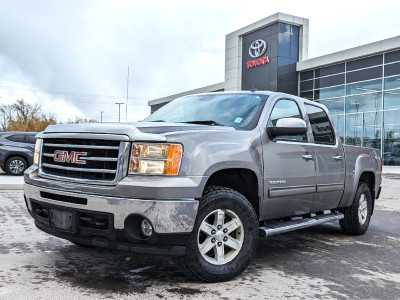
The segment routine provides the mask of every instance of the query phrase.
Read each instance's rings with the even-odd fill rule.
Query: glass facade
[[[345,144],[377,148],[382,151],[385,165],[395,165],[400,166],[400,50],[379,54],[355,60],[343,62],[328,66],[300,72],[299,77],[299,95],[303,97],[326,105],[330,112],[341,139]]]

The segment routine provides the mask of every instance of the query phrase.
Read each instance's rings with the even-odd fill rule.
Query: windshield
[[[267,97],[266,95],[250,94],[221,94],[209,94],[188,96],[176,99],[162,107],[144,120],[144,122],[163,122],[186,123],[194,123],[212,125],[227,126],[244,129],[253,129],[257,123]]]

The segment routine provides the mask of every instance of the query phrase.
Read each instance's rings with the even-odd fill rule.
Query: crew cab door
[[[279,98],[271,101],[274,103],[267,120],[267,125],[263,128],[262,137],[263,160],[264,166],[264,197],[262,208],[261,217],[265,219],[304,214],[310,212],[316,189],[316,172],[314,159],[315,155],[313,145],[309,143],[309,137],[310,133],[296,136],[280,136],[273,138],[269,137],[266,126],[276,126],[278,120],[285,118],[299,118],[304,120],[305,111],[301,107],[297,100],[288,98]]]
[[[331,122],[326,111],[322,108],[305,102],[304,106],[312,129],[312,141],[315,151],[315,158],[317,177],[317,192],[312,205],[312,211],[320,211],[337,207],[340,201],[344,189],[345,171],[345,159],[343,149],[339,139],[336,134]]]

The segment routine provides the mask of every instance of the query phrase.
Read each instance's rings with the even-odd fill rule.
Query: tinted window
[[[396,51],[394,52],[390,52],[385,54],[385,63],[395,62],[396,61],[400,61],[400,51]]]
[[[345,82],[345,75],[343,74],[338,74],[340,75],[335,75],[327,77],[316,79],[315,80],[315,87],[316,89],[326,87],[344,84]]]
[[[400,63],[396,63],[392,64],[386,65],[385,66],[384,72],[385,76],[388,76],[400,74]]]
[[[303,72],[300,73],[300,79],[301,81],[306,80],[313,79],[314,75],[314,71],[312,69],[311,71],[307,71]]]
[[[363,70],[352,72],[348,72],[347,75],[347,83],[349,83],[371,79],[382,77],[382,66],[378,66],[380,67],[371,68],[367,70]]]
[[[326,67],[318,69],[315,70],[315,77],[321,77],[331,75],[338,73],[342,73],[345,72],[345,64],[343,63],[341,64],[339,64]]]
[[[300,93],[300,97],[310,100],[313,100],[313,92],[312,90],[310,91],[302,92]]]
[[[22,135],[20,134],[18,135],[11,135],[5,138],[6,139],[13,142],[24,142],[25,136],[26,135]]]
[[[318,144],[322,144],[335,145],[335,138],[332,126],[328,117],[325,111],[318,107],[311,105],[306,104],[305,106],[309,119],[312,129],[313,136],[314,138],[314,142]]]
[[[383,55],[381,54],[379,55],[374,56],[347,62],[347,71],[350,71],[363,68],[369,67],[377,65],[382,64],[383,59]]]
[[[310,80],[306,81],[300,82],[300,89],[301,91],[312,90],[313,88],[313,80]]]
[[[270,126],[276,126],[277,120],[284,118],[298,118],[303,119],[300,111],[298,106],[295,101],[287,99],[281,99],[276,102],[270,116],[269,123]],[[307,141],[306,135],[304,133],[303,135],[291,136],[283,136],[277,137],[277,140],[283,140],[300,141],[302,142]]]
[[[36,139],[34,135],[26,135],[25,143],[34,144],[36,143]]]

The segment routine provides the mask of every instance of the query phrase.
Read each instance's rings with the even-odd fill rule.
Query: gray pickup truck
[[[179,98],[164,106],[141,122],[126,124],[103,124],[55,125],[38,134],[33,165],[25,173],[24,191],[26,203],[38,229],[80,245],[104,247],[149,254],[165,254],[175,256],[185,271],[203,281],[222,281],[232,279],[246,269],[254,256],[259,238],[337,220],[345,233],[357,235],[365,233],[381,190],[382,159],[379,150],[342,145],[325,106],[292,95],[270,92],[222,92],[193,95]]]

